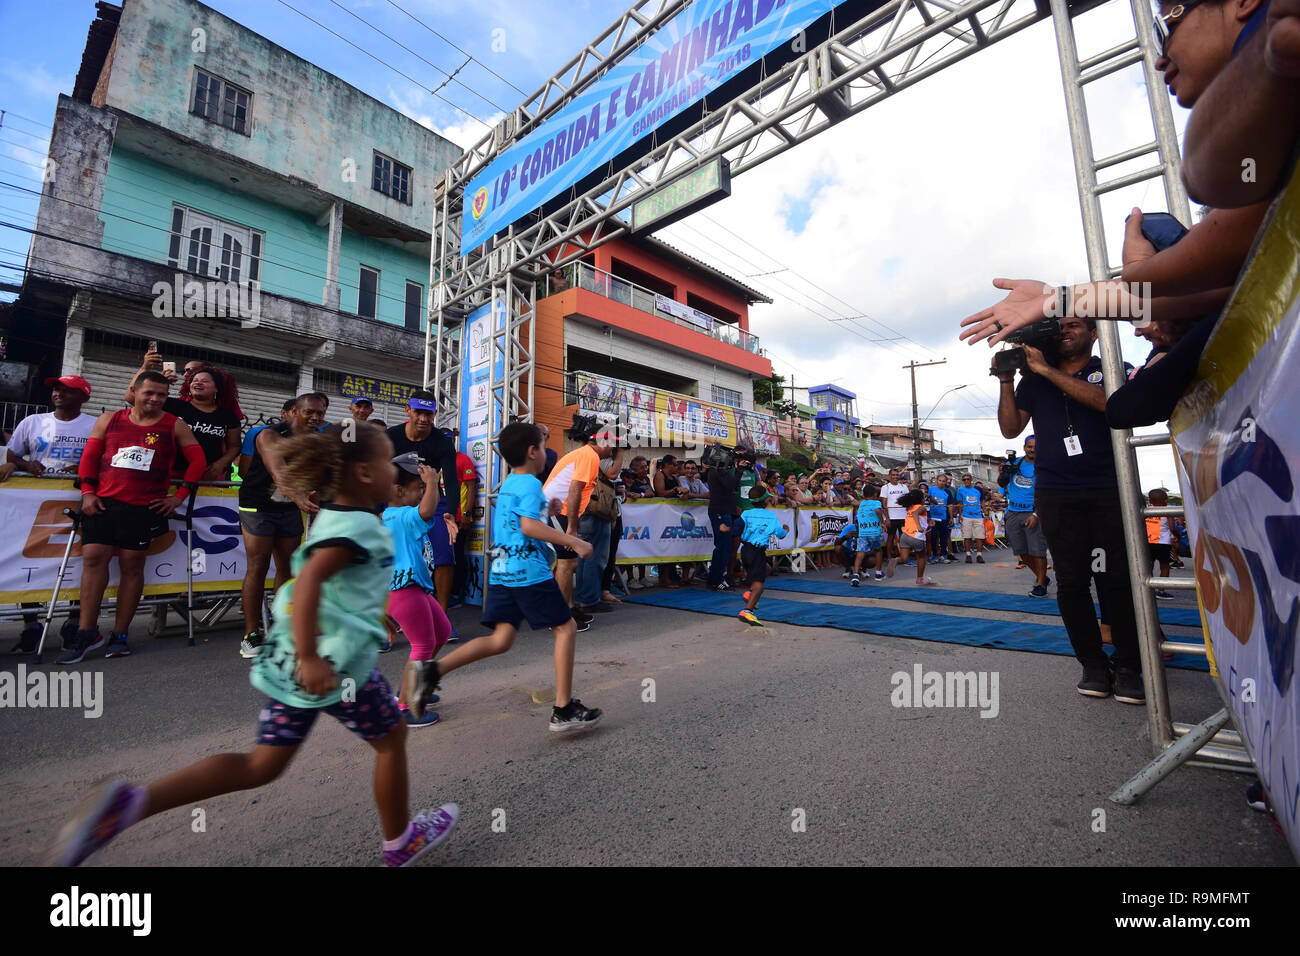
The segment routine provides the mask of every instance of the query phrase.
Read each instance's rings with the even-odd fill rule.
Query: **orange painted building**
[[[535,420],[550,427],[551,446],[562,454],[565,449],[564,433],[578,408],[575,375],[585,373],[671,392],[738,409],[753,411],[752,382],[772,375],[772,365],[749,330],[749,306],[772,300],[707,264],[652,238],[621,238],[602,245],[585,258],[551,274],[538,290],[537,313]]]

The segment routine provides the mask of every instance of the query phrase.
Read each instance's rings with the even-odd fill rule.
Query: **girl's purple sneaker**
[[[445,841],[455,826],[458,818],[459,810],[457,804],[446,804],[436,809],[418,814],[413,820],[409,838],[404,846],[399,849],[384,849],[384,861],[387,866],[394,867],[409,866],[425,853]]]
[[[120,779],[111,779],[98,786],[79,806],[73,817],[60,831],[51,855],[51,864],[58,866],[78,866],[87,858],[138,819],[138,801],[143,799],[141,788],[132,787]]]

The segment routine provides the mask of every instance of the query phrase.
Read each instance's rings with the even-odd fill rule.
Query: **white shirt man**
[[[0,469],[0,481],[7,479],[16,469],[39,475],[44,472],[76,472],[81,457],[97,416],[80,413],[81,406],[90,397],[90,385],[80,376],[65,376],[46,381],[53,388],[52,401],[55,411],[28,416],[19,422],[6,449],[6,461]]]

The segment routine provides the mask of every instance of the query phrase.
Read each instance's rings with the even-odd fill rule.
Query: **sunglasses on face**
[[[1203,0],[1186,0],[1186,2],[1174,6],[1167,15],[1156,14],[1153,21],[1161,55],[1167,55],[1168,46],[1173,33],[1177,26],[1188,11],[1205,1]]]

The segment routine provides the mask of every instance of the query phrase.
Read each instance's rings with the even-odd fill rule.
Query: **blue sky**
[[[994,276],[1041,279],[1053,284],[1086,280],[1086,264],[1052,25],[1043,21],[734,180],[732,198],[664,231],[660,237],[727,270],[777,300],[751,312],[751,323],[778,370],[803,385],[831,381],[856,391],[865,421],[910,422],[910,388],[904,363],[947,358],[949,363],[917,374],[922,411],[940,401],[929,423],[949,449],[1002,451],[986,349],[957,343],[958,320],[997,299],[990,283]],[[450,44],[384,0],[214,0],[208,5],[466,146],[481,136],[496,117],[494,106],[512,108],[529,95],[628,6],[620,0],[395,0]],[[93,0],[0,0],[0,34],[10,41],[0,65],[0,110],[0,219],[30,226],[57,94],[70,92],[94,10]],[[1096,148],[1100,156],[1150,139],[1140,70],[1132,67],[1088,89]],[[1082,56],[1120,43],[1130,17],[1126,0],[1111,1],[1074,22]],[[1161,190],[1147,184],[1106,197],[1106,220],[1118,225],[1131,206],[1163,210]],[[1142,451],[1143,484],[1173,483],[1174,473],[1167,449]],[[22,263],[28,243],[27,234],[0,226],[0,263]],[[290,9],[287,2],[413,79],[405,78]],[[454,82],[430,95],[466,59],[451,43],[476,57],[456,77],[480,96]],[[1124,330],[1125,358],[1140,362],[1147,349]],[[410,53],[363,24],[349,10],[411,49]],[[0,267],[0,282],[15,282],[21,272]],[[1113,258],[1118,259],[1118,229],[1109,229]],[[1175,110],[1180,131],[1187,114]]]

